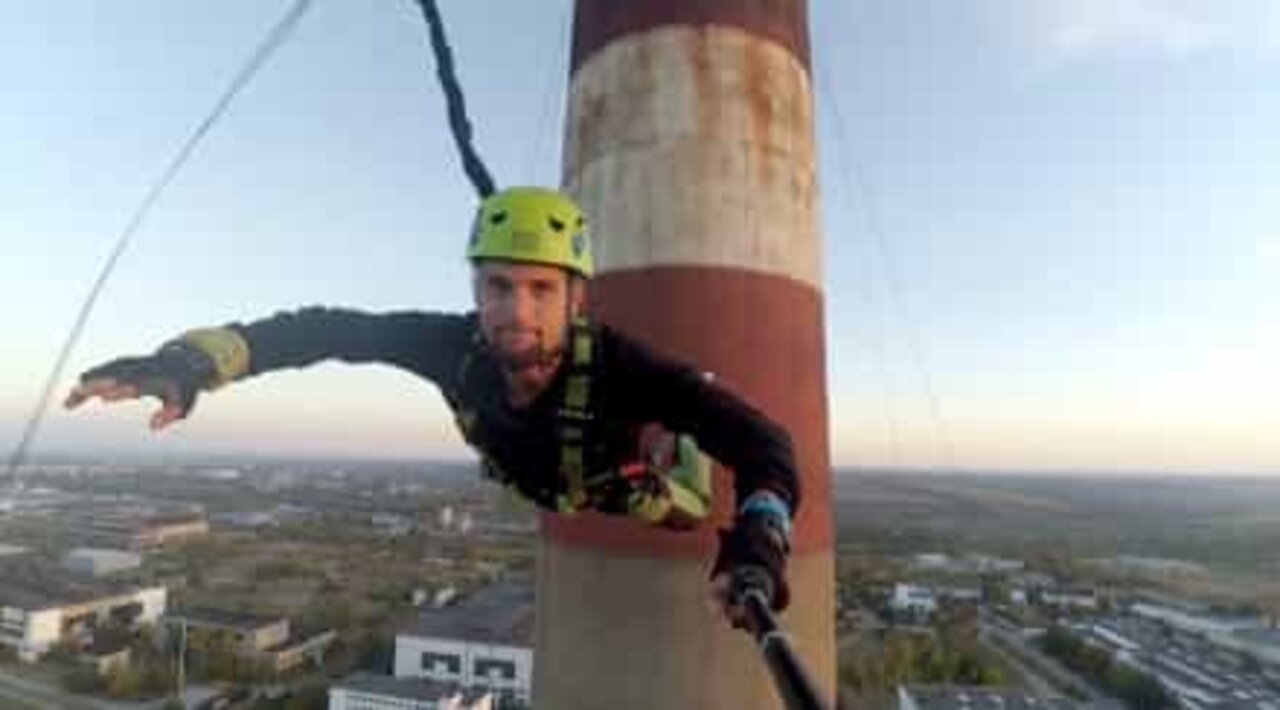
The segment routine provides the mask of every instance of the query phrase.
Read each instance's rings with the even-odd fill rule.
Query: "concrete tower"
[[[598,271],[589,299],[595,316],[705,370],[789,429],[795,445],[805,500],[796,523],[790,577],[794,600],[783,621],[825,695],[834,697],[835,671],[831,489],[825,384],[821,244],[818,229],[813,107],[805,0],[576,0],[563,187],[580,200],[591,219]],[[590,514],[568,519],[545,517],[540,559],[534,694],[536,708],[562,710],[593,708],[773,708],[780,703],[748,635],[719,623],[708,607],[708,570],[716,548],[713,526],[692,535],[652,531],[631,522]],[[717,524],[727,524],[734,506],[730,472],[716,472]]]

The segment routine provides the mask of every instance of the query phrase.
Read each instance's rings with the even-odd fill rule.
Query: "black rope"
[[[311,0],[298,0],[280,19],[237,72],[210,112],[198,126],[159,178],[151,187],[125,227],[80,309],[71,331],[61,350],[34,410],[27,421],[22,435],[8,461],[7,476],[13,478],[24,461],[31,444],[46,413],[54,391],[62,377],[71,353],[78,341],[105,284],[134,235],[161,195],[190,157],[199,143],[224,114],[234,98],[258,71],[270,56],[285,40],[309,7]]]
[[[467,116],[464,97],[457,78],[451,50],[446,35],[442,19],[434,0],[417,0],[430,29],[430,38],[437,65],[437,74],[446,98],[450,128],[461,155],[464,171],[482,198],[492,195],[495,191],[493,178],[472,143],[472,128]]]

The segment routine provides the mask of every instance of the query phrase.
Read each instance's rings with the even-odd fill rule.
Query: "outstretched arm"
[[[231,381],[279,369],[304,366],[331,359],[353,362],[381,362],[400,367],[437,382],[444,376],[458,349],[465,346],[469,326],[466,315],[412,312],[373,314],[354,310],[313,307],[279,314],[252,322],[192,330],[168,342],[150,356],[120,358],[85,372],[65,402],[69,409],[95,397],[109,402],[148,396],[160,398],[163,407],[152,417],[151,426],[157,430],[189,415],[199,391],[215,389]]]

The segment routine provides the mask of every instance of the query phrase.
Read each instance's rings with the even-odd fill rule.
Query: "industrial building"
[[[534,616],[534,591],[531,586],[506,583],[487,587],[458,605],[424,611],[415,628],[396,636],[394,673],[397,678],[421,678],[468,688],[487,688],[500,698],[509,698],[522,702],[530,701],[532,687]]]
[[[75,522],[69,525],[69,531],[73,538],[88,546],[137,551],[145,551],[207,535],[210,530],[209,522],[203,513],[191,511],[160,513],[133,506],[105,508],[98,507],[76,515]]]
[[[155,623],[165,612],[168,590],[162,586],[137,586],[121,583],[108,583],[102,580],[77,580],[59,568],[31,558],[6,559],[0,569],[0,645],[14,649],[20,658],[26,661],[36,661],[60,641],[88,646],[93,641],[93,630],[105,624],[131,626]]]
[[[129,551],[95,548],[77,548],[67,553],[63,559],[63,564],[66,569],[74,574],[89,577],[101,577],[140,568],[142,561],[141,555]]]
[[[320,660],[335,638],[333,630],[313,631],[294,628],[287,618],[272,618],[215,610],[184,610],[167,616],[165,621],[182,625],[187,635],[188,647],[197,652],[213,648],[229,648],[239,657],[258,663],[266,670],[278,674],[290,671],[303,665],[309,660]]]
[[[417,678],[398,678],[365,674],[357,674],[332,686],[329,691],[328,710],[491,710],[495,707],[493,694],[486,690],[466,690],[455,684],[444,684]]]
[[[895,583],[889,602],[889,609],[896,614],[912,616],[921,619],[926,619],[937,611],[937,602],[933,593],[929,588],[905,583]]]

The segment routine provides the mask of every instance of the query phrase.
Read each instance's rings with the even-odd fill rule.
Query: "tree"
[[[63,685],[68,691],[78,694],[94,694],[102,691],[104,687],[103,679],[95,669],[87,666],[80,666],[63,676],[62,681]]]
[[[141,685],[141,678],[137,670],[131,666],[118,666],[111,669],[106,675],[104,679],[106,694],[113,698],[124,699],[136,698],[140,695]]]
[[[1052,627],[1042,640],[1041,645],[1046,652],[1058,658],[1070,668],[1087,676],[1121,699],[1130,707],[1140,710],[1159,710],[1178,707],[1176,700],[1168,694],[1158,680],[1140,671],[1115,661],[1109,652],[1086,644],[1062,627]]]
[[[294,691],[286,701],[284,705],[284,710],[325,710],[328,706],[328,691],[326,686],[313,684],[305,686]]]

